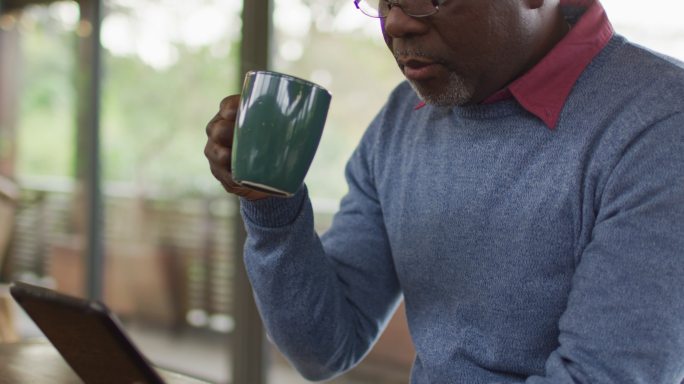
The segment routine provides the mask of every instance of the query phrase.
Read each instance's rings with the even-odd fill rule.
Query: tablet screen
[[[126,335],[116,318],[103,303],[69,296],[52,290],[16,281],[10,288],[11,294],[71,367],[85,383],[120,384],[160,384],[165,383],[147,360]]]

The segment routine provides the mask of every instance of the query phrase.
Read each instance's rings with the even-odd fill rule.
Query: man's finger
[[[220,106],[219,114],[223,119],[230,120],[234,120],[237,114],[237,110],[239,106],[240,95],[232,95],[225,98],[221,101]]]
[[[213,176],[221,182],[222,184],[233,187],[237,186],[232,179],[232,175],[227,168],[218,166],[214,164],[210,164],[210,170]]]
[[[256,200],[268,197],[268,195],[243,187],[235,182],[232,178],[232,174],[227,169],[213,165],[211,165],[210,169],[215,178],[220,181],[225,190],[230,193],[239,196],[244,197],[250,200]]]
[[[231,151],[230,149],[219,144],[217,144],[211,141],[207,141],[204,151],[205,156],[212,164],[216,164],[220,166],[224,166],[227,168],[230,162],[231,156]]]
[[[226,120],[217,115],[218,119],[212,119],[206,128],[206,133],[208,138],[212,141],[225,146],[232,146],[234,120]]]
[[[205,132],[207,136],[211,138],[212,134],[215,128],[214,127],[215,123],[221,119],[222,119],[220,115],[217,113],[208,123],[205,128]]]

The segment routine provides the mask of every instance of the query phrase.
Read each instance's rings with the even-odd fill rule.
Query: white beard
[[[458,106],[466,104],[470,102],[474,93],[474,89],[466,83],[462,77],[453,72],[449,74],[448,83],[445,88],[444,92],[428,94],[423,92],[416,84],[409,80],[410,84],[419,97],[427,104],[444,107]]]

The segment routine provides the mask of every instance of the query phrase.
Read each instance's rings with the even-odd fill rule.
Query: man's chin
[[[435,89],[431,87],[426,87],[410,80],[409,83],[421,100],[427,104],[440,107],[450,107],[466,105],[471,101],[473,93],[463,85],[459,79],[454,85],[454,79],[449,79],[451,80],[446,87],[440,87],[440,89]]]

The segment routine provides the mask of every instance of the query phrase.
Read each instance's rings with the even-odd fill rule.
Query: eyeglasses
[[[375,18],[386,18],[391,8],[396,6],[400,8],[406,15],[419,18],[433,15],[439,11],[439,6],[443,4],[446,0],[354,0],[354,5],[363,13],[368,16]]]

